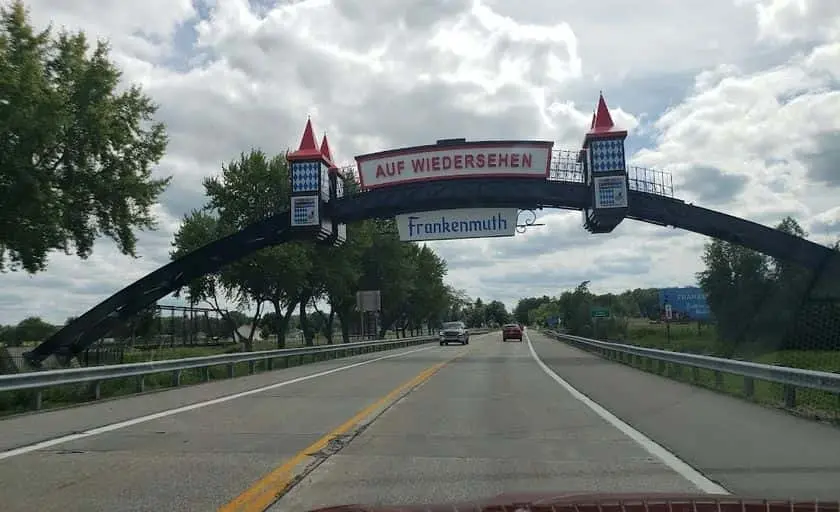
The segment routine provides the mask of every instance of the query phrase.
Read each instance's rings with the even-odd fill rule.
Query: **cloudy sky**
[[[157,210],[161,231],[140,236],[138,260],[120,256],[109,241],[100,242],[89,261],[54,254],[48,271],[33,277],[19,272],[0,276],[0,323],[12,323],[33,314],[58,323],[85,310],[168,260],[169,242],[184,212],[203,203],[200,178],[217,172],[221,164],[253,146],[277,153],[298,143],[305,118],[311,114],[317,133],[328,132],[336,160],[349,164],[357,154],[451,137],[554,140],[559,148],[578,148],[601,89],[619,126],[630,131],[628,142],[633,164],[671,171],[678,197],[770,225],[793,214],[819,242],[840,238],[840,3],[836,0],[600,0],[589,2],[566,0],[192,0],[99,1],[29,0],[34,21],[41,25],[49,22],[109,39],[127,81],[138,83],[161,105],[159,116],[167,124],[172,141],[158,173],[175,177]],[[704,237],[628,221],[610,235],[590,236],[582,229],[579,212],[541,212],[543,227],[509,239],[434,242],[434,247],[448,260],[451,283],[473,295],[514,304],[519,297],[557,293],[588,278],[596,291],[693,284]]]

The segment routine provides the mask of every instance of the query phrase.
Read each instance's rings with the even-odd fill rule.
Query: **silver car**
[[[440,332],[440,345],[442,346],[451,343],[457,343],[463,345],[469,344],[469,333],[464,323],[459,321],[454,322],[448,322],[444,323]]]

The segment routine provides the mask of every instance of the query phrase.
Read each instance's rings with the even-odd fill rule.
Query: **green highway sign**
[[[590,310],[591,318],[610,318],[610,311],[608,308],[600,307],[592,307]]]

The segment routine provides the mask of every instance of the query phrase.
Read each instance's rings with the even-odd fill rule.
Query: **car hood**
[[[345,505],[314,509],[309,512],[395,512],[478,511],[533,512],[537,511],[568,512],[790,512],[794,511],[809,512],[838,512],[838,503],[827,501],[806,501],[770,500],[727,495],[652,493],[595,493],[573,492],[526,492],[520,493],[507,493],[486,499],[467,502],[432,504],[402,505]]]

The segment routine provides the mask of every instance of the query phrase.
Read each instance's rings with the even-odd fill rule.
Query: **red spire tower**
[[[320,147],[320,153],[324,159],[328,163],[330,170],[337,170],[337,166],[333,163],[333,159],[326,133],[325,133],[322,139]]]
[[[299,147],[296,151],[287,154],[286,158],[289,163],[291,179],[291,227],[296,230],[313,234],[317,240],[328,241],[334,232],[332,222],[325,214],[324,205],[331,200],[331,190],[329,172],[332,162],[330,157],[325,157],[322,150],[317,143],[311,121],[309,118],[306,123]],[[326,154],[329,155],[329,147]]]
[[[580,156],[584,167],[584,178],[592,193],[592,202],[590,208],[584,209],[584,224],[589,231],[595,233],[611,232],[623,219],[626,214],[628,203],[627,174],[624,143],[627,136],[627,130],[617,130],[602,92],[590,124],[590,129],[585,135]]]
[[[311,119],[307,119],[304,131],[298,149],[287,156],[291,161],[316,158],[321,156],[321,152],[318,147],[315,137],[311,121]]]

